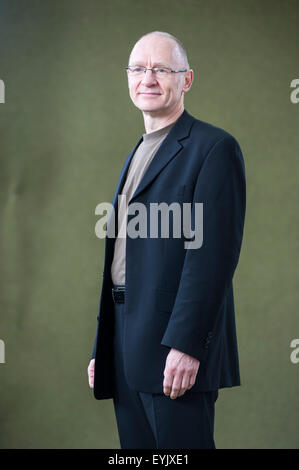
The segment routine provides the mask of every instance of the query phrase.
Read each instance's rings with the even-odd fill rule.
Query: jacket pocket
[[[157,291],[157,309],[160,311],[171,313],[174,305],[177,293],[178,292],[170,290],[163,288],[158,288]]]

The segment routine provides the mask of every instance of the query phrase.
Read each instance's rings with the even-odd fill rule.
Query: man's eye
[[[167,71],[163,68],[158,68],[154,70],[158,71],[157,72],[161,73],[165,73]]]
[[[136,72],[140,72],[144,69],[141,67],[135,67],[133,70]]]

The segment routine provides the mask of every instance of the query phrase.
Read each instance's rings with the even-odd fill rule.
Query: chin
[[[162,108],[160,107],[156,107],[152,106],[152,107],[145,105],[143,105],[138,106],[140,110],[147,112],[153,111],[151,112],[158,111]]]
[[[161,112],[161,108],[150,109],[148,108],[140,108],[139,106],[139,108],[142,112],[147,113],[153,116],[156,115],[160,114]]]
[[[153,111],[151,112],[158,111],[161,109],[161,104],[160,106],[157,104],[151,103],[153,104],[145,103],[135,102],[135,106],[139,108],[141,111],[148,112]]]

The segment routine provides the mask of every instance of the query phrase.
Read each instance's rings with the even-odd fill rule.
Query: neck
[[[166,115],[161,113],[161,114],[149,112],[143,112],[144,124],[146,133],[150,133],[165,127],[169,125],[178,119],[185,109],[183,104],[178,108]]]

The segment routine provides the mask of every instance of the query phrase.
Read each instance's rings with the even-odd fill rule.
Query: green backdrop
[[[290,362],[290,342],[299,336],[298,297],[298,191],[299,105],[290,101],[290,81],[298,77],[299,1],[250,0],[246,1],[108,0],[43,0],[1,0],[0,5],[0,78],[5,84],[5,104],[0,104],[1,210],[0,254],[1,296],[0,338],[5,342],[5,363],[0,363],[0,448],[120,448],[111,400],[96,401],[88,385],[87,369],[94,341],[104,255],[104,241],[95,236],[95,207],[99,202],[111,201],[124,159],[144,131],[142,115],[130,101],[124,69],[132,46],[141,35],[152,30],[168,31],[178,37],[186,47],[195,78],[191,89],[185,98],[185,107],[194,116],[226,129],[239,140],[245,158],[247,182],[247,210],[243,245],[234,285],[242,387],[221,390],[216,404],[215,441],[218,448],[299,448],[298,411],[299,364]]]

